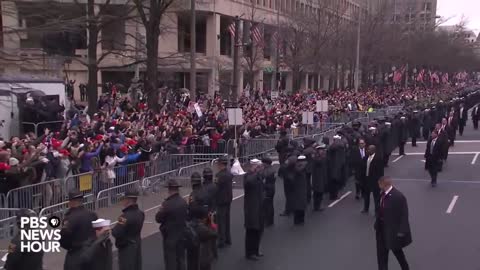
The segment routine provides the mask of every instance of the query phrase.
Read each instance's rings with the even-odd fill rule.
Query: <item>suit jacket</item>
[[[378,187],[378,180],[382,177],[384,176],[384,165],[383,156],[381,156],[377,153],[376,153],[370,164],[368,177],[367,175],[366,177],[366,173],[368,158],[366,155],[363,161],[363,178],[362,176],[363,181],[363,185],[369,188],[374,188]]]
[[[360,148],[358,147],[354,147],[351,149],[350,158],[350,163],[355,173],[355,177],[358,182],[361,179],[362,175],[362,170],[364,170],[364,161],[362,157],[361,158]],[[364,149],[365,153],[365,156],[368,156],[367,151],[368,150]]]
[[[376,217],[375,227],[377,231],[383,227],[384,238],[387,249],[392,250],[402,249],[412,243],[412,237],[409,222],[407,201],[405,197],[400,191],[393,187],[392,189],[383,199],[380,204],[380,210]]]
[[[480,108],[477,106],[475,106],[472,110],[471,114],[472,120],[478,120],[480,117]]]
[[[432,139],[429,139],[427,143],[425,154],[424,156],[426,160],[425,167],[426,170],[434,170],[438,171],[441,167],[441,161],[443,153],[442,150],[443,145],[441,144],[443,143],[440,138],[437,138],[435,143],[433,147],[433,153],[432,150]]]
[[[459,112],[461,112],[459,108],[458,113],[459,119],[458,124],[461,126],[465,126],[468,119],[468,109],[464,107],[462,113]]]

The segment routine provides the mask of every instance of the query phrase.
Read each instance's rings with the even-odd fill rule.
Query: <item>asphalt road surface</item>
[[[426,142],[419,143],[417,147],[406,146],[407,155],[402,157],[392,155],[390,166],[385,173],[395,179],[394,185],[405,194],[408,200],[413,241],[412,245],[406,248],[406,255],[412,269],[426,270],[430,269],[451,270],[480,270],[480,241],[478,237],[480,230],[480,218],[475,210],[480,202],[480,178],[477,174],[480,170],[480,131],[474,131],[469,121],[463,137],[457,136],[457,143],[451,150],[446,166],[439,176],[437,188],[431,188],[428,174],[424,169],[423,154]],[[239,270],[251,269],[286,270],[305,270],[313,269],[342,270],[346,269],[367,270],[377,269],[375,245],[373,207],[369,215],[361,215],[362,202],[354,199],[351,182],[343,192],[342,200],[335,202],[325,201],[327,208],[323,213],[313,213],[308,209],[305,226],[294,228],[292,219],[277,216],[283,208],[284,200],[280,179],[277,190],[275,226],[265,230],[262,242],[262,251],[266,256],[257,262],[245,261],[244,255],[243,198],[239,196],[232,204],[232,246],[220,251],[218,260],[212,269]],[[164,269],[161,236],[157,233],[143,239],[143,254],[144,270]],[[390,255],[390,270],[400,269],[393,255]]]

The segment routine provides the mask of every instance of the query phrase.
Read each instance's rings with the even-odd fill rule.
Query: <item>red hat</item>
[[[122,153],[127,153],[128,151],[128,147],[126,145],[122,145],[119,149]]]
[[[133,139],[129,139],[126,141],[127,145],[131,146],[135,146],[137,143],[138,142]]]
[[[103,140],[103,135],[99,134],[97,135],[96,135],[94,139],[97,141],[99,141]]]
[[[61,147],[62,143],[63,142],[55,139],[53,139],[51,140],[51,144],[53,148],[53,149],[57,149]]]
[[[0,165],[0,171],[7,170],[9,170],[11,168],[7,163],[1,162]]]
[[[60,151],[59,149],[59,153],[63,155],[64,156],[70,156],[70,152],[69,151],[65,149],[61,149]]]

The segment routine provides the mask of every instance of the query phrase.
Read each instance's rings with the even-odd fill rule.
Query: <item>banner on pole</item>
[[[302,123],[305,124],[310,125],[314,124],[314,112],[302,112]]]
[[[242,125],[243,123],[243,113],[241,108],[227,108],[228,121],[229,125],[235,126],[238,125]]]

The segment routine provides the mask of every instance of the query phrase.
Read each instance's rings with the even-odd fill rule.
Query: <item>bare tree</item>
[[[158,108],[158,95],[157,91],[158,85],[157,77],[158,71],[158,60],[159,56],[158,52],[159,44],[159,37],[161,33],[161,27],[162,19],[165,15],[167,11],[173,4],[175,0],[133,0],[142,23],[145,28],[146,42],[146,68],[145,89],[148,100],[148,104],[150,108],[154,109]]]

